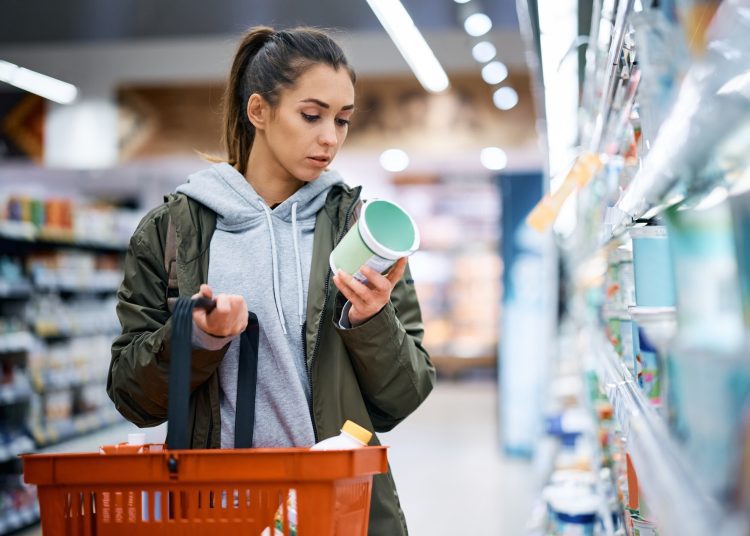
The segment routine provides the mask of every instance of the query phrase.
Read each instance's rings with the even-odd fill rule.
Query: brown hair
[[[337,69],[344,67],[349,73],[353,84],[356,80],[356,76],[339,45],[326,33],[315,28],[303,27],[277,31],[267,26],[259,26],[250,29],[241,40],[233,61],[224,95],[224,142],[227,153],[227,162],[244,175],[255,135],[255,129],[247,116],[246,108],[249,97],[254,93],[259,93],[272,107],[278,103],[280,89],[294,85],[299,77],[311,66],[322,63]]]

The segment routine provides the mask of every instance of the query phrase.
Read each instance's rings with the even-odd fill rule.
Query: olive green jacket
[[[390,303],[363,325],[342,330],[337,323],[344,300],[332,283],[328,261],[330,252],[350,225],[361,190],[335,185],[329,193],[325,206],[317,215],[308,296],[306,324],[304,328],[306,358],[312,381],[312,414],[317,441],[337,435],[342,424],[349,419],[377,432],[387,432],[414,411],[425,399],[434,385],[435,371],[422,344],[423,326],[415,290],[408,270],[393,290]],[[117,409],[128,420],[141,427],[160,425],[167,420],[167,391],[171,336],[171,321],[166,299],[168,275],[164,266],[164,251],[169,219],[174,223],[177,248],[177,279],[180,296],[192,296],[208,279],[209,247],[216,223],[215,213],[197,202],[178,194],[167,196],[165,203],[151,211],[141,222],[131,238],[125,261],[123,282],[119,288],[117,312],[123,331],[113,342],[107,390]],[[218,368],[226,348],[216,351],[193,349],[189,425],[192,448],[218,448],[220,444],[220,417]],[[397,536],[408,532],[390,471],[374,477],[369,535]],[[376,435],[371,444],[379,444]]]

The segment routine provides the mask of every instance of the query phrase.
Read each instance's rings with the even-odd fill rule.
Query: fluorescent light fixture
[[[454,0],[455,3],[460,4],[465,4],[469,2],[471,0]]]
[[[492,27],[492,21],[485,13],[475,13],[466,18],[464,25],[465,31],[470,35],[474,37],[478,37],[486,34]]]
[[[438,93],[448,88],[449,84],[448,77],[427,43],[415,25],[410,16],[399,0],[366,0],[371,8],[423,87],[428,91]]]
[[[501,110],[509,110],[516,106],[519,100],[518,94],[512,87],[501,87],[494,92],[493,99],[495,106]]]
[[[496,55],[497,51],[494,45],[488,41],[481,41],[475,45],[472,49],[472,54],[475,60],[480,63],[484,63],[488,62],[493,59]]]
[[[399,172],[405,170],[408,166],[410,161],[407,153],[399,149],[389,149],[382,153],[379,160],[382,167],[386,170],[392,172]]]
[[[508,74],[507,66],[499,61],[492,61],[483,67],[481,72],[483,80],[487,83],[491,85],[500,83],[507,78]]]
[[[78,92],[77,88],[73,85],[22,67],[6,61],[0,60],[0,80],[14,86],[24,90],[38,95],[61,104],[69,104],[75,100]]]
[[[497,147],[488,147],[481,150],[480,155],[480,161],[484,167],[490,170],[499,170],[504,169],[507,165],[507,161],[508,161],[506,153],[501,149]]]

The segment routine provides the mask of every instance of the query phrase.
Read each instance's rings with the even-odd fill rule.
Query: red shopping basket
[[[190,450],[187,429],[192,311],[194,305],[210,309],[214,304],[205,300],[181,299],[176,304],[172,322],[172,352],[170,365],[167,449],[160,445],[105,447],[102,453],[24,455],[24,481],[38,486],[42,528],[45,536],[132,536],[136,535],[285,536],[367,536],[373,474],[387,472],[386,447],[366,447],[352,450],[314,451],[302,448],[280,449],[254,449]],[[235,447],[251,446],[257,368],[258,318],[250,312],[247,330],[241,335]]]
[[[348,451],[312,451],[305,449],[170,450],[137,454],[64,454],[23,456],[25,481],[38,487],[43,534],[47,536],[192,535],[229,536],[233,535],[272,536],[279,534],[309,536],[365,536],[367,531],[373,475],[387,471],[386,447],[367,447]],[[287,502],[290,490],[296,490],[296,527]],[[280,524],[274,521],[280,513]]]

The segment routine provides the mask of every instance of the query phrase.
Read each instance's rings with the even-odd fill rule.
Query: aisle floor
[[[427,401],[411,416],[390,433],[381,435],[383,443],[391,446],[389,457],[411,536],[443,536],[468,535],[523,536],[536,494],[531,463],[525,461],[510,459],[502,455],[498,434],[496,382],[489,380],[466,380],[461,382],[440,381]]]
[[[497,431],[497,383],[488,378],[460,381],[440,381],[428,400],[411,416],[390,433],[380,435],[383,443],[390,446],[389,458],[409,527],[410,536],[443,536],[468,535],[523,536],[535,495],[531,465],[524,461],[509,459],[502,456]],[[22,532],[17,536],[41,536],[41,529],[35,528]]]

